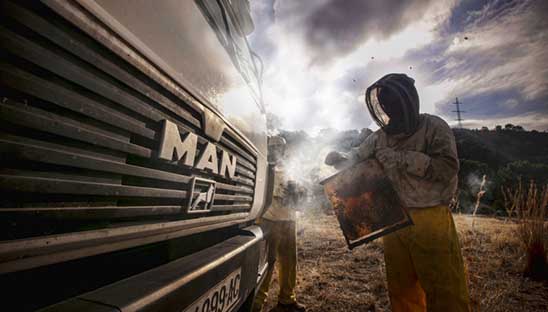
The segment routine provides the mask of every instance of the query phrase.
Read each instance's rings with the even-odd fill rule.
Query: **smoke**
[[[466,176],[464,185],[459,185],[460,191],[460,203],[463,214],[464,213],[470,214],[474,212],[478,194],[482,188],[486,195],[492,192],[493,184],[489,176],[485,175],[486,179],[485,184],[483,180],[484,175],[476,173],[471,173]],[[479,209],[482,210],[481,199]],[[486,199],[482,196],[484,200]]]
[[[334,174],[337,170],[330,166],[324,164],[325,157],[330,151],[348,152],[353,148],[357,147],[372,131],[368,129],[344,131],[339,131],[332,129],[321,129],[317,135],[312,137],[307,133],[303,131],[289,131],[279,130],[279,134],[285,138],[288,144],[287,148],[286,157],[283,162],[283,169],[288,180],[294,181],[305,189],[307,195],[302,201],[300,206],[308,212],[312,213],[320,211],[325,212],[331,212],[330,205],[325,196],[320,182],[324,179]]]

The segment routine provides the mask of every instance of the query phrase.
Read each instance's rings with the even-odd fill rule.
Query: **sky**
[[[456,127],[455,97],[459,97],[465,128],[492,127],[509,123],[522,125],[528,130],[548,131],[548,1],[540,0],[500,1],[450,0],[299,0],[251,0],[251,8],[256,28],[249,38],[250,45],[263,59],[265,66],[263,80],[264,99],[269,112],[281,118],[281,128],[288,130],[304,130],[313,135],[326,128],[347,129],[375,128],[365,106],[364,93],[366,88],[384,75],[392,72],[405,73],[414,79],[420,98],[421,112],[439,115],[451,125]]]

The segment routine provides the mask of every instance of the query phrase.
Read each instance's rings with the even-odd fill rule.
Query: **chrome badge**
[[[235,176],[237,161],[237,157],[229,153],[225,149],[220,149],[221,158],[219,159],[217,146],[211,142],[207,142],[201,152],[198,151],[198,136],[192,132],[188,132],[183,140],[176,124],[164,119],[161,135],[161,139],[158,156],[160,158],[172,162],[174,161],[185,166],[202,170],[207,170],[214,174],[218,174],[232,180]],[[197,153],[199,157],[196,159]]]
[[[190,184],[190,188],[188,205],[187,210],[188,213],[193,213],[208,212],[211,210],[215,196],[216,182],[212,180],[195,177],[193,177]]]

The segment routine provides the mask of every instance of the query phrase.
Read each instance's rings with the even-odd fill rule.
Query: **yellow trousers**
[[[464,266],[457,234],[452,216],[447,206],[438,206],[426,208],[415,208],[409,211],[415,225],[400,230],[383,237],[389,295],[393,311],[469,311],[469,297]]]
[[[284,304],[290,304],[296,302],[295,288],[296,284],[296,269],[297,263],[296,240],[296,221],[272,221],[262,218],[261,223],[262,227],[270,227],[270,235],[268,239],[269,248],[268,255],[268,263],[269,267],[265,278],[254,300],[254,304],[253,311],[261,311],[266,300],[274,269],[274,265],[278,262],[278,273],[280,288],[278,302]]]

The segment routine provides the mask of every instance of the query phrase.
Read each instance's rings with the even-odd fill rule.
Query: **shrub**
[[[540,280],[548,278],[547,255],[548,243],[546,238],[548,234],[548,228],[546,220],[548,204],[548,183],[541,190],[532,180],[527,188],[523,187],[520,179],[516,187],[503,189],[503,193],[507,201],[506,205],[515,209],[518,219],[518,224],[517,233],[526,253],[527,262],[524,271],[525,275],[535,280]]]

